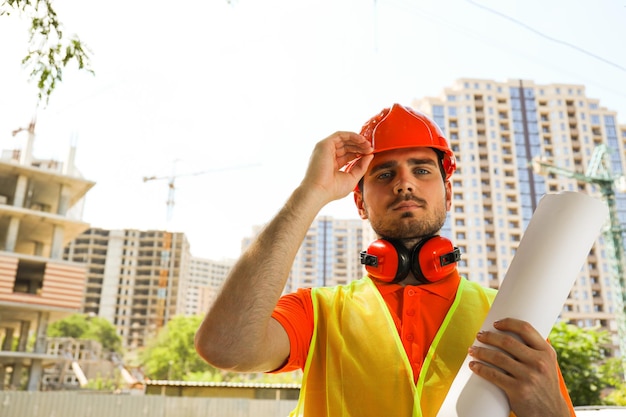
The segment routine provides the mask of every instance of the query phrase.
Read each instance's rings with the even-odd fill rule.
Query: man
[[[506,394],[515,416],[576,416],[560,374],[554,350],[529,323],[504,317],[493,326],[502,332],[478,332],[496,293],[459,277],[455,266],[459,254],[446,239],[436,237],[451,206],[451,176],[456,167],[454,155],[436,124],[421,113],[397,104],[371,119],[359,134],[339,131],[316,144],[304,178],[283,207],[234,266],[217,299],[196,334],[196,350],[213,366],[239,372],[278,372],[303,368],[304,374],[299,403],[292,416],[436,416],[450,386],[468,352],[475,359],[470,366],[473,372],[500,387]],[[303,289],[281,297],[294,258],[313,220],[327,203],[346,196],[352,190],[360,217],[368,220],[379,238],[361,255],[369,275],[342,287]],[[471,346],[475,339],[495,349]]]

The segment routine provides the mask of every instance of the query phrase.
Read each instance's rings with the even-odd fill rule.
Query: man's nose
[[[397,194],[410,193],[415,191],[414,177],[411,175],[411,171],[407,169],[399,169],[397,173],[397,181],[394,187],[394,192]]]

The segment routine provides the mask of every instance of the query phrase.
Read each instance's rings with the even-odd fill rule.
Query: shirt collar
[[[412,286],[439,296],[448,300],[455,298],[460,280],[460,277],[456,269],[445,278],[433,283],[417,285],[412,285]],[[372,278],[372,279],[382,296],[404,289],[404,286],[394,283],[386,283]]]

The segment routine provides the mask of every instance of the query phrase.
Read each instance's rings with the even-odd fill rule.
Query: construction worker
[[[315,145],[305,176],[286,203],[236,263],[197,332],[195,342],[198,353],[213,366],[235,372],[285,372],[303,368],[304,373],[299,402],[292,416],[388,416],[435,417],[468,352],[472,357],[471,370],[503,390],[516,417],[576,416],[557,364],[555,351],[529,323],[505,317],[493,324],[499,332],[479,332],[496,292],[460,277],[456,268],[459,252],[447,239],[437,236],[451,207],[451,176],[456,167],[455,157],[440,129],[427,116],[396,103],[368,121],[359,134],[338,131]],[[367,219],[379,238],[360,254],[368,275],[344,286],[301,289],[281,297],[293,260],[313,220],[327,203],[344,197],[352,191],[360,218]],[[476,339],[486,346],[470,347]]]

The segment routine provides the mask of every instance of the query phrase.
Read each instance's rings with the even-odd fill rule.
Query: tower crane
[[[173,270],[173,264],[171,258],[173,233],[164,230],[163,246],[161,251],[160,268],[157,293],[156,318],[156,326],[158,330],[164,325],[167,319],[166,308],[169,308],[171,289]],[[167,224],[169,225],[173,215],[174,200],[175,194],[175,180],[180,177],[195,176],[216,172],[246,168],[254,165],[247,165],[243,166],[239,166],[205,170],[179,174],[176,174],[175,168],[170,176],[147,176],[143,177],[143,182],[158,180],[167,180],[168,185],[167,212]],[[174,167],[177,164],[175,160]]]
[[[198,176],[211,171],[200,171],[183,174],[176,174],[174,169],[172,174],[168,176],[143,176],[143,182],[158,180],[167,180],[168,188],[168,197],[166,202],[167,210],[166,218],[168,225],[172,219],[173,213],[175,191],[175,182],[176,178],[186,176]]]
[[[610,263],[612,267],[611,284],[615,296],[613,300],[616,313],[616,320],[623,371],[626,377],[626,313],[625,309],[626,303],[626,288],[624,244],[622,227],[618,216],[616,200],[616,192],[626,192],[626,177],[622,175],[614,175],[611,168],[610,151],[606,144],[599,144],[595,148],[585,173],[567,170],[553,165],[541,156],[535,157],[531,162],[532,169],[540,175],[555,174],[574,179],[580,182],[592,184],[598,187],[609,208],[609,224],[603,231],[604,240],[610,255]]]
[[[168,176],[143,176],[143,182],[146,182],[156,180],[167,180],[168,186],[168,197],[166,202],[167,208],[167,214],[166,218],[169,224],[173,215],[175,192],[175,180],[180,177],[197,176],[210,173],[241,169],[254,166],[257,164],[251,164],[249,165],[236,166],[190,172],[180,174],[176,174],[174,169],[172,174]]]

